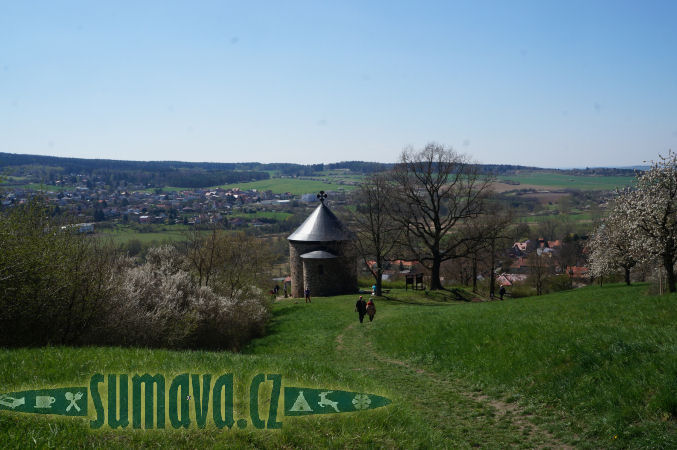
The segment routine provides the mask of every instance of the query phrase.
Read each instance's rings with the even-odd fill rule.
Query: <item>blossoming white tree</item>
[[[588,245],[590,251],[589,264],[591,276],[600,277],[614,272],[620,269],[624,269],[624,277],[626,284],[630,286],[630,271],[638,262],[641,256],[638,244],[642,241],[636,233],[636,229],[628,218],[624,208],[627,193],[620,196],[618,200],[612,207],[609,214],[597,228]]]
[[[619,241],[626,240],[629,246],[623,253],[645,262],[662,264],[667,276],[667,284],[670,292],[677,292],[674,266],[677,261],[677,154],[670,151],[667,156],[660,156],[658,161],[653,162],[650,169],[638,175],[636,188],[620,194],[611,218],[606,221],[599,235],[597,258],[596,262],[593,249],[591,267],[598,265],[598,269],[604,271],[604,258],[619,265],[620,255],[613,256],[614,251],[609,245],[603,252],[600,248],[604,245],[604,236],[612,236],[616,233]]]

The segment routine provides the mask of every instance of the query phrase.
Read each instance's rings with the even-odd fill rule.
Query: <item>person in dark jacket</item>
[[[361,324],[366,313],[366,302],[364,301],[362,296],[360,296],[356,303],[355,307],[355,311],[359,313],[359,320]]]

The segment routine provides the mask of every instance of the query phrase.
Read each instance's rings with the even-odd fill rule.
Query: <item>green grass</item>
[[[320,181],[304,179],[284,178],[273,178],[275,179],[263,180],[253,182],[229,184],[220,186],[227,189],[238,187],[243,190],[255,189],[263,191],[270,190],[274,193],[284,193],[288,192],[295,195],[300,195],[306,193],[313,193],[322,190],[328,191],[331,190],[349,190],[354,189],[354,186],[346,185],[341,185],[333,183],[327,183]]]
[[[539,223],[547,220],[564,221],[568,220],[574,223],[584,223],[594,221],[597,216],[595,214],[588,212],[570,212],[565,214],[560,212],[559,214],[551,214],[543,213],[521,216],[516,219],[520,222],[531,223]]]
[[[22,189],[37,191],[41,190],[44,191],[56,192],[74,189],[71,187],[59,186],[49,185],[37,183],[28,183],[26,184],[7,186],[13,189],[21,188]]]
[[[268,335],[251,343],[242,354],[138,349],[49,347],[36,349],[0,350],[0,384],[4,391],[85,383],[93,373],[161,373],[167,376],[182,373],[234,373],[236,381],[236,418],[247,417],[248,406],[244,400],[248,381],[257,373],[282,373],[283,384],[367,392],[389,397],[393,403],[385,408],[357,413],[291,418],[282,416],[282,430],[200,429],[152,431],[113,430],[92,431],[86,421],[0,412],[0,447],[52,446],[171,447],[364,448],[552,447],[571,445],[586,447],[670,447],[677,439],[677,324],[677,296],[646,297],[644,287],[604,286],[539,297],[489,303],[454,302],[443,293],[391,291],[390,299],[378,299],[376,321],[359,324],[353,311],[355,295],[313,299],[312,305],[291,299],[275,303]]]
[[[542,172],[524,173],[516,175],[506,176],[499,177],[499,181],[506,180],[516,181],[522,184],[540,186],[561,189],[567,188],[583,190],[612,190],[616,188],[620,188],[634,184],[635,178],[628,176],[594,176],[572,175]],[[514,189],[520,189],[520,185],[516,185]]]
[[[258,212],[250,213],[235,212],[227,217],[231,218],[238,217],[250,219],[261,218],[274,219],[278,221],[283,221],[294,214],[286,212],[280,211],[256,211]]]
[[[507,396],[528,405],[544,405],[562,410],[571,420],[573,429],[587,441],[597,440],[600,445],[617,435],[625,445],[650,447],[676,441],[677,393],[677,296],[651,297],[644,295],[645,287],[608,286],[501,303],[488,303],[453,309],[453,316],[423,308],[394,320],[374,338],[381,351],[441,373],[451,373],[496,396]]]
[[[154,193],[158,190],[165,192],[171,192],[192,191],[196,189],[200,190],[207,189],[210,188],[190,188],[182,187],[167,186],[160,188],[155,188],[136,189],[131,192],[143,192]]]
[[[144,232],[135,227],[126,225],[117,225],[113,228],[103,229],[100,235],[105,238],[111,238],[115,244],[123,244],[133,239],[137,239],[143,244],[182,241],[186,239],[186,233],[191,227],[179,224],[175,225],[161,225],[153,224],[148,226],[151,231]]]

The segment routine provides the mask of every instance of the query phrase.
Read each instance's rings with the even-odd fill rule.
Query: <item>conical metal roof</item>
[[[308,217],[287,239],[290,241],[328,242],[333,241],[344,241],[353,239],[353,235],[330,210],[322,201],[318,206]]]
[[[314,251],[300,255],[301,260],[302,259],[332,259],[337,258],[337,256],[329,252],[318,250],[319,251]]]

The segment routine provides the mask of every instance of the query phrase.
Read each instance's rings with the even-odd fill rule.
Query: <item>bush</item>
[[[85,345],[99,344],[150,347],[239,349],[253,337],[263,334],[269,315],[266,300],[259,289],[240,286],[237,290],[215,293],[212,288],[195,283],[186,258],[171,246],[150,249],[143,264],[137,265],[134,259],[119,254],[110,243],[64,229],[54,222],[46,205],[41,199],[36,199],[23,206],[14,208],[6,215],[0,216],[0,346]],[[254,242],[247,248],[252,252]]]
[[[0,346],[28,346],[52,344],[79,344],[101,312],[110,290],[111,264],[114,254],[112,247],[90,237],[60,227],[53,219],[44,201],[36,197],[27,204],[14,208],[6,215],[0,216],[0,329]]]
[[[507,293],[509,297],[516,298],[528,297],[536,295],[536,290],[531,286],[527,284],[523,283],[515,283],[507,289]]]
[[[115,320],[102,324],[91,340],[106,344],[123,345],[137,345],[151,347],[229,349],[238,350],[252,338],[262,334],[269,316],[268,306],[261,292],[243,299],[218,296],[208,287],[194,285],[184,259],[173,246],[165,246],[148,250],[146,263],[135,267],[130,259],[122,259],[114,282],[119,287],[113,299],[114,310],[111,315]]]
[[[547,277],[545,283],[545,293],[562,291],[564,290],[568,290],[572,288],[572,283],[571,278],[567,275],[561,274],[563,275],[555,275]]]

